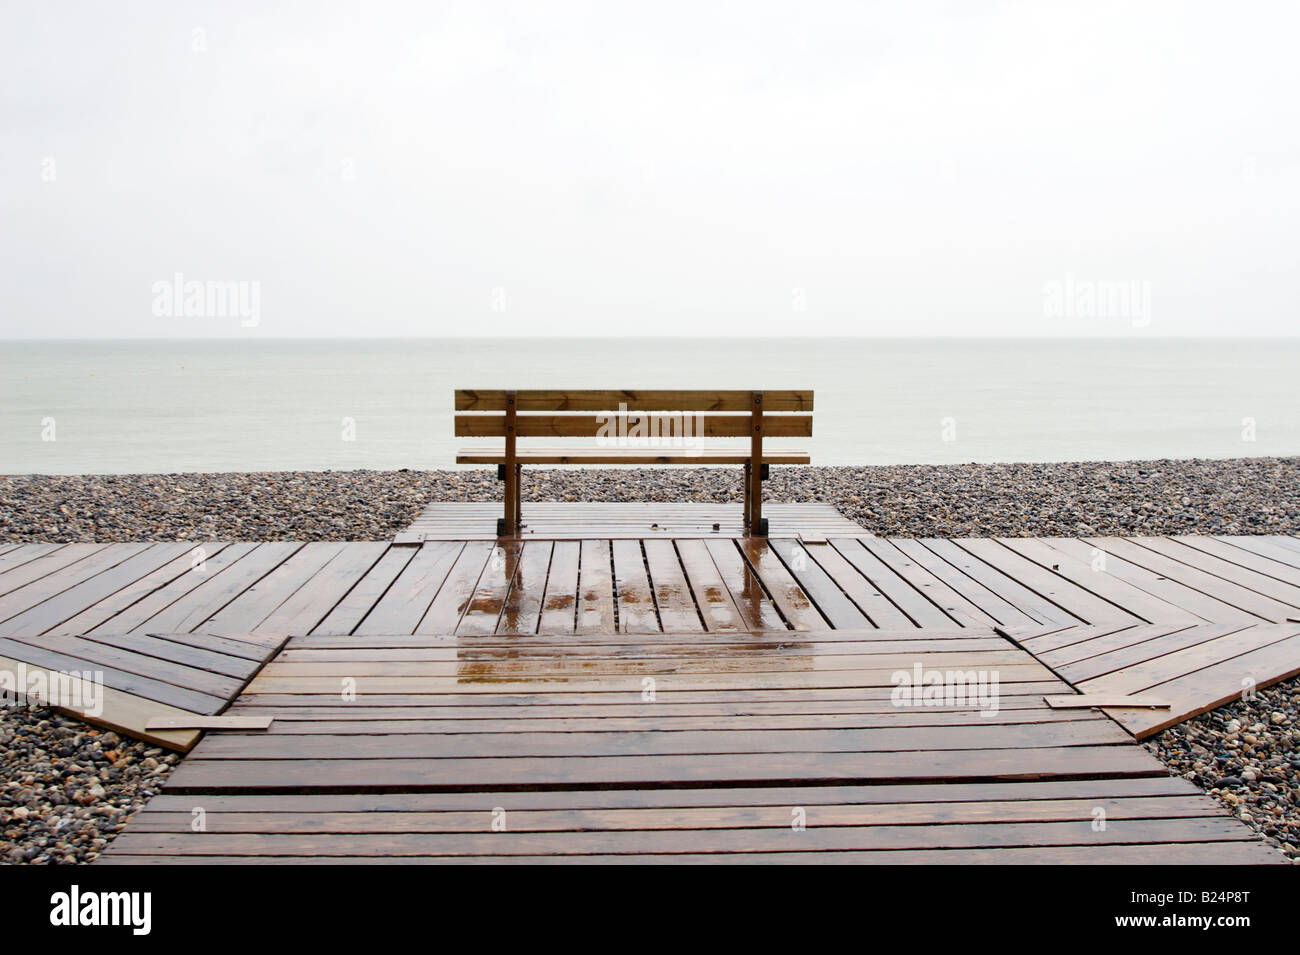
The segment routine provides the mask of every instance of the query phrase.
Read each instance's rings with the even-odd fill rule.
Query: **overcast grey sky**
[[[20,337],[583,334],[1185,335],[1294,334],[1300,329],[1300,6],[1293,3],[805,3],[208,2],[86,2],[6,2],[0,39],[0,336]],[[155,284],[179,274],[193,282],[241,281],[258,295],[257,321],[158,307]],[[1145,306],[1088,308],[1078,290],[1105,295],[1121,286]]]

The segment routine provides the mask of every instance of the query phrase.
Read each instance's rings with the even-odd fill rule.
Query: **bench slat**
[[[681,448],[611,448],[607,449],[529,449],[517,451],[516,458],[520,463],[533,465],[594,464],[658,464],[701,465],[744,464],[750,460],[750,454],[734,449]],[[464,449],[457,453],[455,460],[457,464],[495,465],[506,462],[503,451],[488,449]],[[811,458],[807,451],[765,451],[762,457],[764,464],[810,464]]]
[[[518,390],[517,395],[517,408],[520,412],[553,411],[617,411],[621,403],[630,411],[694,411],[741,412],[750,410],[751,392],[740,390]],[[505,390],[460,389],[455,391],[455,411],[503,411],[505,407]],[[813,410],[813,390],[779,390],[764,392],[764,412],[809,412]]]
[[[609,429],[610,421],[604,416],[580,414],[546,415],[518,415],[516,435],[521,437],[596,437],[602,428]],[[748,415],[723,415],[703,414],[697,419],[691,418],[686,426],[699,437],[750,437],[750,419]],[[497,414],[457,414],[454,419],[454,434],[459,437],[487,437],[504,436],[506,432],[506,416]],[[765,415],[763,421],[764,437],[810,437],[812,433],[812,416],[801,414]],[[677,434],[681,426],[680,418],[672,415],[646,414],[638,416],[644,419],[648,435],[664,435]],[[676,419],[676,426],[668,419]]]

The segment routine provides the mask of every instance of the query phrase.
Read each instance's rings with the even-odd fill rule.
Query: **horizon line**
[[[737,335],[718,334],[645,335],[292,335],[235,334],[212,336],[0,336],[0,342],[113,342],[136,341],[162,342],[245,341],[406,341],[417,340],[440,341],[634,341],[707,340],[737,341]],[[998,340],[1063,341],[1095,340],[1103,341],[1236,340],[1300,340],[1300,334],[1243,333],[1239,334],[1122,334],[1050,335],[992,334],[955,335],[931,334],[903,335],[743,335],[743,341],[784,341],[905,340],[968,341]]]

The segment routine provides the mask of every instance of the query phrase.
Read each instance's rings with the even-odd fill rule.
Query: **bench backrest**
[[[461,437],[597,437],[608,435],[614,416],[633,416],[637,426],[652,435],[679,433],[684,424],[695,437],[811,437],[813,396],[812,390],[745,391],[741,390],[704,391],[542,390],[455,390],[455,435]]]

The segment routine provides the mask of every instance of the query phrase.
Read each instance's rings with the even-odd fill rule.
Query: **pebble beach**
[[[1247,459],[995,465],[772,468],[767,500],[827,502],[877,536],[1073,536],[1139,534],[1279,534],[1300,532],[1300,457]],[[383,540],[405,527],[428,501],[499,501],[500,485],[488,470],[425,471],[420,470],[59,476],[0,476],[0,542],[60,542],[190,540]],[[12,863],[89,862],[161,786],[178,757],[40,708],[0,708],[0,758],[5,766],[0,801],[0,861]],[[1293,679],[1166,731],[1146,744],[1175,774],[1189,778],[1293,858],[1300,857],[1300,685]],[[659,468],[639,470],[532,470],[525,473],[524,501],[742,501],[738,469]]]
[[[1253,699],[1237,701],[1179,724],[1146,741],[1146,748],[1164,762],[1172,774],[1182,776],[1203,789],[1233,814],[1274,842],[1292,861],[1300,862],[1300,680],[1292,679],[1258,691]]]
[[[827,502],[877,536],[1053,536],[1139,534],[1270,534],[1295,532],[1300,526],[1300,457],[1251,459],[937,466],[774,467],[765,487],[766,501]],[[59,476],[0,476],[0,541],[31,542],[190,540],[382,540],[405,527],[428,501],[500,501],[502,488],[489,469],[432,471],[350,471]],[[643,469],[528,469],[523,482],[524,501],[743,501],[738,468],[659,468]]]

